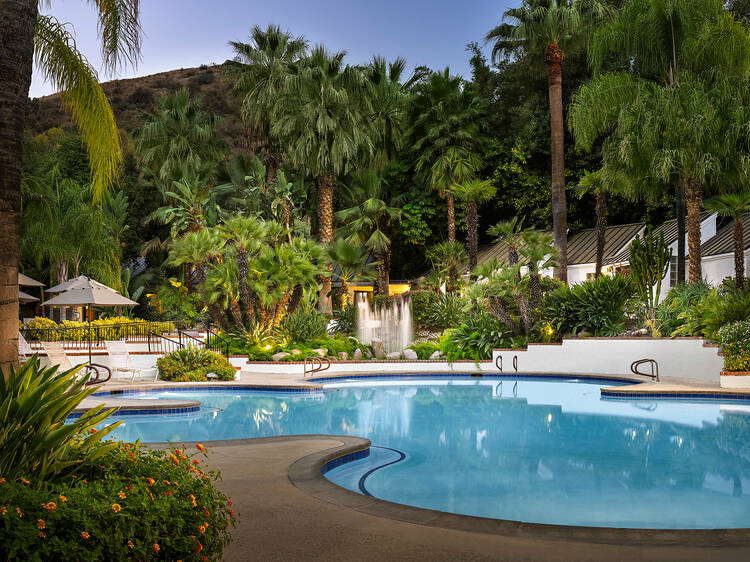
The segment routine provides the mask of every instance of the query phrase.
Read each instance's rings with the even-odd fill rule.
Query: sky
[[[275,23],[295,34],[302,34],[312,43],[324,43],[330,50],[346,50],[350,64],[366,62],[376,53],[390,59],[400,56],[405,57],[409,66],[426,65],[437,70],[449,65],[452,72],[470,77],[466,44],[472,41],[482,41],[484,34],[500,21],[502,13],[513,0],[269,0],[141,0],[141,21],[144,34],[141,60],[136,68],[127,67],[115,75],[104,73],[97,34],[96,15],[89,2],[82,0],[53,0],[50,7],[42,8],[43,12],[53,14],[59,21],[72,24],[78,48],[99,72],[101,81],[147,75],[169,70],[222,62],[233,56],[228,40],[246,41],[251,26]],[[35,69],[30,92],[30,97],[40,97],[54,92],[52,85]]]

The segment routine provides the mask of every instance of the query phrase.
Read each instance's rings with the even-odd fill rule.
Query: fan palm
[[[5,295],[0,311],[0,370],[17,360],[17,281],[21,203],[21,170],[24,118],[34,62],[46,79],[62,92],[63,106],[71,115],[85,143],[91,168],[92,192],[97,199],[115,180],[121,157],[118,130],[111,108],[98,81],[97,72],[77,49],[72,29],[48,14],[39,14],[39,0],[12,0],[0,4],[0,82],[0,168],[0,237],[3,241],[0,257],[0,292]],[[124,0],[119,2],[89,2],[96,8],[105,69],[115,70],[127,62],[135,63],[138,59],[141,31],[138,21],[139,0]]]
[[[466,181],[473,176],[481,165],[479,154],[481,103],[468,89],[463,89],[460,77],[451,75],[447,67],[443,72],[430,74],[428,79],[419,85],[413,105],[414,123],[411,133],[414,143],[414,150],[417,156],[416,171],[425,179],[429,186],[446,199],[448,218],[448,242],[455,242],[455,219],[454,196],[451,190],[453,185]]]
[[[252,319],[255,315],[255,303],[248,286],[249,256],[254,255],[260,250],[261,245],[267,234],[267,228],[265,224],[253,217],[244,217],[238,215],[227,220],[221,228],[226,238],[230,239],[236,250],[238,273],[238,280],[239,298],[247,318]]]
[[[282,152],[277,138],[271,133],[271,124],[279,98],[287,93],[285,89],[286,79],[297,63],[306,56],[308,42],[301,36],[294,37],[287,31],[282,31],[279,26],[270,24],[265,30],[256,25],[250,29],[250,43],[230,41],[230,45],[235,53],[235,60],[227,66],[228,72],[237,78],[231,91],[242,98],[242,116],[249,133],[265,156],[266,182],[270,184],[274,179],[282,160]]]
[[[446,292],[450,293],[454,291],[458,288],[457,272],[460,265],[466,261],[466,252],[462,243],[445,241],[437,244],[427,250],[426,257],[431,263],[435,272],[437,272],[441,281],[445,281],[446,287]]]
[[[508,247],[508,261],[510,265],[518,264],[519,258],[518,248],[522,242],[521,234],[522,232],[523,219],[516,216],[508,221],[502,221],[497,223],[488,229],[488,234],[495,237],[495,242],[505,242]]]
[[[605,3],[594,0],[523,0],[520,7],[507,9],[503,15],[504,22],[487,33],[486,40],[493,42],[492,56],[494,60],[513,55],[520,45],[527,53],[543,53],[547,69],[550,106],[552,210],[555,244],[559,253],[559,265],[554,276],[567,281],[567,212],[565,188],[563,104],[562,97],[562,67],[565,56],[564,48],[584,38],[592,23],[604,17],[608,11]]]
[[[373,278],[374,262],[368,262],[369,254],[369,249],[358,243],[352,243],[343,238],[337,238],[336,242],[328,245],[325,250],[327,260],[335,266],[335,271],[341,282],[341,305],[344,309],[349,303],[349,287],[352,282],[359,280],[368,280]]]
[[[733,222],[734,258],[735,268],[735,282],[737,289],[743,290],[745,286],[745,262],[744,255],[745,251],[743,215],[750,212],[750,191],[746,191],[741,193],[728,193],[717,196],[705,202],[705,206],[706,210],[731,218]]]
[[[363,77],[357,70],[344,64],[345,52],[331,53],[322,46],[315,46],[307,58],[298,65],[298,71],[287,77],[284,88],[288,94],[279,100],[271,132],[281,140],[286,156],[292,164],[302,169],[316,180],[318,197],[318,224],[319,240],[323,245],[334,241],[333,202],[336,178],[358,161],[368,158],[373,152],[372,128],[364,117],[367,113],[366,99],[363,93]],[[320,302],[322,309],[330,310],[330,276],[323,280]]]
[[[478,204],[489,202],[495,196],[497,189],[491,180],[485,180],[473,179],[466,182],[454,185],[453,191],[457,198],[466,205],[467,244],[468,248],[469,264],[469,270],[473,271],[477,264],[478,244]]]

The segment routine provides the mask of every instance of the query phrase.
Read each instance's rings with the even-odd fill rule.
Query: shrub
[[[47,330],[59,328],[59,325],[54,321],[48,318],[42,317],[35,317],[26,323],[27,332],[26,333],[26,339],[40,341],[44,341],[43,338],[49,338]]]
[[[357,330],[357,307],[351,304],[339,310],[334,310],[333,315],[335,322],[334,332],[346,335],[354,335]]]
[[[719,330],[718,335],[724,359],[724,367],[725,371],[739,372],[745,372],[750,371],[750,321],[742,321],[725,325]]]
[[[278,330],[278,334],[292,343],[302,343],[312,339],[321,337],[325,335],[328,323],[328,318],[313,308],[307,310],[300,308],[285,316]]]
[[[442,295],[428,306],[426,315],[428,326],[442,330],[459,326],[465,318],[470,305],[468,301],[455,292],[450,294]]]
[[[750,291],[734,291],[723,295],[714,289],[705,294],[699,301],[691,305],[677,317],[683,323],[673,334],[678,335],[702,335],[708,339],[718,341],[719,336],[718,332],[720,328],[726,324],[750,319]]]
[[[503,344],[507,339],[507,328],[498,320],[486,312],[473,316],[469,316],[464,323],[453,329],[448,330],[440,340],[441,348],[446,357],[450,360],[467,359],[482,360],[491,358],[493,349]]]
[[[711,291],[711,287],[706,282],[702,281],[697,283],[687,284],[684,283],[677,285],[670,290],[664,300],[657,308],[655,312],[656,326],[657,330],[663,335],[671,336],[685,321],[679,317],[684,312],[691,306],[697,303]]]
[[[164,332],[172,331],[176,328],[172,322],[148,322],[138,318],[132,318],[118,317],[101,318],[90,322],[85,322],[64,320],[60,325],[47,318],[38,317],[31,320],[27,323],[27,339],[39,341],[88,341],[89,333],[94,340],[116,340],[129,336],[153,334],[160,334]],[[63,328],[65,331],[56,331]]]
[[[436,351],[441,351],[440,346],[438,342],[430,341],[415,343],[408,347],[413,350],[417,353],[418,359],[423,360],[429,359]]]
[[[228,499],[216,489],[213,483],[220,475],[205,471],[197,455],[174,449],[165,451],[145,450],[134,444],[117,444],[93,463],[83,454],[79,460],[86,461],[85,467],[77,476],[48,481],[8,479],[0,485],[0,518],[3,538],[0,542],[0,559],[35,560],[186,560],[220,559],[223,549],[230,541],[229,528],[234,525],[234,515]]]
[[[85,388],[88,377],[81,377],[76,381],[79,367],[57,374],[57,367],[41,367],[37,355],[17,369],[10,368],[7,380],[0,376],[0,475],[5,478],[14,479],[22,476],[37,479],[71,473],[82,468],[77,460],[82,454],[89,463],[112,449],[113,445],[102,444],[101,439],[114,429],[119,423],[114,424],[79,441],[72,441],[77,434],[85,434],[94,426],[106,419],[114,410],[102,411],[102,405],[93,408],[66,425],[66,418],[81,401],[95,392],[95,387]]]
[[[571,286],[562,286],[545,295],[541,305],[543,322],[549,324],[559,334],[571,334],[575,335],[584,331],[600,336],[616,335],[624,330],[625,315],[624,310],[627,303],[634,297],[635,290],[629,277],[617,276],[601,276],[594,280]]]
[[[437,301],[437,293],[429,291],[413,291],[409,294],[411,304],[413,323],[415,329],[419,330],[432,328],[429,312],[430,306]]]
[[[161,380],[182,382],[207,381],[207,373],[215,373],[220,380],[235,380],[235,369],[224,356],[203,348],[190,346],[176,350],[156,360]]]

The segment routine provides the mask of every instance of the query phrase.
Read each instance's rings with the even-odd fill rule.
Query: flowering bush
[[[229,529],[234,525],[235,519],[230,500],[215,488],[214,481],[221,477],[218,473],[205,470],[202,458],[206,456],[202,446],[194,453],[187,453],[184,448],[159,451],[141,449],[137,444],[120,444],[74,475],[54,480],[27,478],[0,481],[0,560],[220,560],[223,549],[230,541]]]
[[[236,371],[227,359],[223,356],[203,348],[190,346],[170,353],[158,359],[157,364],[159,371],[159,376],[162,380],[183,382],[206,381],[208,373],[215,373],[220,380],[234,380]]]
[[[172,322],[148,322],[141,319],[122,317],[111,317],[94,320],[90,323],[92,338],[96,340],[117,340],[127,336],[145,336],[150,333],[155,334],[172,331],[176,328]],[[66,320],[59,324],[48,318],[36,317],[29,321],[26,326],[27,330],[25,337],[30,340],[37,341],[88,341],[89,333],[89,323]],[[64,328],[62,332],[56,331]]]
[[[741,321],[723,326],[718,333],[722,351],[724,358],[724,367],[725,371],[735,372],[750,371],[750,321]]]

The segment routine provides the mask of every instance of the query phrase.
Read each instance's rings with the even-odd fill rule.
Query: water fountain
[[[357,308],[357,337],[362,343],[370,344],[373,339],[380,339],[384,344],[386,353],[400,352],[410,345],[413,337],[411,308],[408,297],[396,296],[391,306],[373,309],[371,305],[371,294],[366,292],[354,292],[354,301]]]

